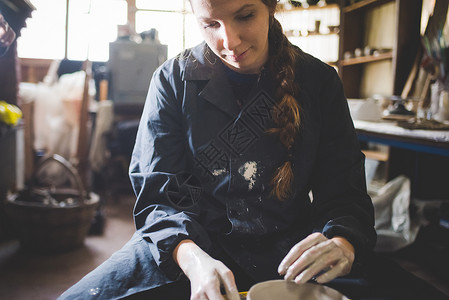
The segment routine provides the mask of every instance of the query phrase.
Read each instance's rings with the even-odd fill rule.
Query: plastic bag
[[[17,125],[19,121],[22,117],[22,111],[16,106],[8,103],[4,101],[0,101],[0,122],[2,122],[8,125],[12,125],[13,126]]]
[[[34,115],[34,124],[35,134],[34,147],[39,150],[44,149],[47,155],[58,154],[71,161],[76,155],[79,127],[80,111],[85,79],[85,71],[79,71],[73,73],[65,74],[60,77],[58,81],[52,84],[39,83],[36,90],[35,108]],[[95,90],[94,85],[89,83],[89,98],[92,100]]]
[[[71,134],[71,129],[68,123],[65,121],[63,111],[63,103],[55,85],[47,85],[42,83],[38,83],[36,91],[36,95],[34,109],[34,148],[38,150],[43,150],[50,155],[56,153],[66,158],[70,158],[70,144],[68,139]]]
[[[96,125],[93,134],[92,143],[89,155],[89,159],[90,165],[93,171],[100,172],[105,165],[107,164],[108,160],[108,150],[107,139],[106,134],[112,130],[114,118],[113,103],[111,100],[104,100],[99,103],[97,111],[96,120]]]
[[[415,222],[411,222],[409,210],[410,202],[410,180],[404,176],[398,176],[379,189],[377,193],[372,197],[375,213],[375,228],[378,234],[378,238],[375,249],[376,251],[385,252],[390,252],[398,250],[414,242],[420,226]]]

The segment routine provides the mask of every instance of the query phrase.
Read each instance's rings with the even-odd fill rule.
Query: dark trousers
[[[396,263],[390,259],[379,255],[373,255],[367,262],[363,273],[356,276],[352,276],[337,278],[326,285],[339,291],[351,299],[369,300],[380,299],[384,300],[409,299],[449,299],[449,296],[445,295],[437,289],[428,283],[405,270]]]
[[[123,248],[115,253],[105,262],[82,279],[63,294],[59,299],[63,300],[94,299],[117,299],[186,300],[190,299],[190,283],[185,276],[179,280],[174,282],[166,277],[157,266],[153,259],[147,243],[136,234]],[[357,274],[336,279],[326,285],[339,291],[350,299],[371,300],[377,299],[388,300],[405,299],[436,300],[449,298],[429,284],[404,270],[394,262],[384,257],[377,255],[373,255],[362,269],[363,273]],[[218,258],[233,271],[239,291],[248,291],[251,286],[257,282],[251,278],[225,253],[221,253]]]

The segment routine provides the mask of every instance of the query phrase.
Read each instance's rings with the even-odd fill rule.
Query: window
[[[136,0],[136,5],[137,9],[143,9],[164,11],[176,11],[180,12],[183,11],[188,4],[188,1],[180,0],[166,0],[162,1],[148,0]]]
[[[27,27],[22,30],[18,42],[18,57],[30,58],[59,59],[66,57],[73,60],[83,60],[87,58],[94,61],[108,61],[108,44],[117,38],[117,25],[126,24],[127,20],[127,2],[123,0],[30,0],[36,8],[31,18],[27,19]],[[69,24],[66,31],[66,16]],[[67,1],[69,5],[69,9],[67,14]]]
[[[162,1],[146,0],[136,0],[136,32],[142,32],[154,28],[158,31],[160,43],[168,45],[168,57],[173,57],[184,49],[192,47],[199,43],[203,40],[200,33],[195,19],[190,9],[190,5],[187,0],[166,0]]]
[[[18,57],[30,58],[61,59],[65,57],[74,60],[83,60],[87,58],[93,61],[107,61],[109,57],[109,43],[117,39],[117,26],[131,23],[131,28],[138,33],[156,28],[160,42],[168,46],[168,57],[173,57],[184,49],[192,47],[199,43],[203,40],[195,18],[192,13],[188,0],[166,0],[160,1],[154,0],[29,0],[37,9],[27,21],[27,27],[22,30],[18,42]],[[338,35],[324,31],[331,25],[339,25],[339,10],[337,6],[316,10],[297,10],[282,12],[277,15],[291,41],[312,54],[326,61],[336,61],[338,54]],[[315,30],[318,19],[321,23],[320,34],[308,35],[303,33]],[[288,1],[280,0],[280,4],[285,6]],[[128,1],[133,5],[128,8]],[[66,28],[66,18],[68,23]]]
[[[21,36],[18,40],[18,57],[28,58],[61,59],[65,57],[74,60],[83,60],[87,58],[93,61],[107,61],[109,53],[109,43],[117,39],[117,25],[125,25],[128,21],[128,6],[126,0],[29,0],[37,9],[27,21],[27,27],[21,31]],[[184,49],[200,43],[202,39],[195,20],[190,10],[190,6],[187,0],[166,0],[162,1],[148,0],[136,0],[135,21],[135,31],[139,33],[155,28],[158,32],[161,43],[168,45],[168,56],[172,57]],[[66,31],[66,15],[68,24]]]
[[[126,1],[120,0],[73,0],[69,1],[68,34],[67,58],[74,60],[83,60],[87,57],[93,61],[104,61],[108,60],[109,44],[117,38],[117,25],[127,24],[127,5]]]
[[[26,19],[27,27],[21,30],[21,35],[18,39],[18,57],[53,59],[60,59],[64,58],[65,52],[65,40],[66,0],[31,0],[30,2],[37,8],[32,14],[32,18]]]

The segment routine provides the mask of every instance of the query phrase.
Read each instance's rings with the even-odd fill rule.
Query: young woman
[[[130,168],[130,176],[137,198],[134,214],[137,231],[132,240],[103,264],[62,295],[62,299],[116,298],[145,296],[149,299],[222,299],[225,293],[228,299],[239,299],[238,291],[246,290],[253,284],[265,280],[283,278],[300,284],[311,280],[322,284],[355,270],[374,246],[376,238],[372,203],[366,191],[363,156],[360,150],[340,80],[334,69],[293,46],[282,33],[281,25],[274,17],[277,0],[191,0],[191,5],[206,42],[166,62],[154,73],[141,121]]]

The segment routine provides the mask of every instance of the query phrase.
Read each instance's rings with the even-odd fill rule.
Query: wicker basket
[[[94,193],[89,193],[87,197],[77,171],[65,159],[58,155],[54,155],[42,161],[37,167],[36,170],[42,167],[50,161],[55,161],[64,167],[71,175],[75,180],[77,187],[73,189],[45,189],[33,187],[16,194],[9,196],[7,200],[6,211],[12,222],[22,247],[28,250],[51,253],[66,251],[82,246],[91,225],[97,207],[99,203],[99,196]],[[53,201],[34,201],[35,199],[42,200],[46,200],[50,199]]]

